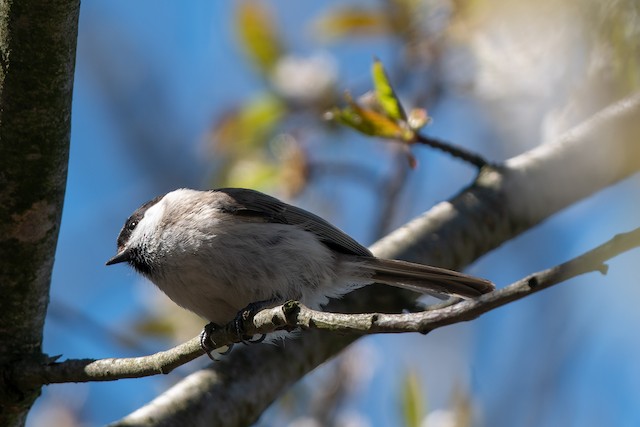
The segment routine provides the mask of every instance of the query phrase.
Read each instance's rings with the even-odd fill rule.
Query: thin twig
[[[450,154],[451,155],[464,161],[472,164],[479,169],[490,164],[490,163],[478,154],[471,152],[466,149],[438,139],[430,137],[428,137],[416,132],[413,142],[423,144]]]
[[[535,273],[508,286],[477,298],[463,301],[456,304],[422,312],[403,314],[382,314],[378,313],[356,314],[331,313],[312,310],[299,303],[291,301],[279,306],[263,310],[244,323],[247,334],[261,334],[283,329],[312,328],[359,334],[416,332],[425,333],[440,327],[474,319],[480,315],[510,302],[515,301],[584,273],[599,271],[604,274],[607,270],[605,262],[621,253],[640,246],[640,227],[630,232],[617,235],[609,241],[582,255],[555,267]],[[199,338],[195,338],[172,349],[144,357],[94,360],[88,359],[72,359],[57,363],[54,358],[48,363],[25,361],[15,366],[12,377],[14,385],[25,387],[41,384],[72,382],[107,381],[169,373],[175,368],[204,354],[199,345]],[[212,339],[220,345],[228,345],[238,340],[234,336],[235,326],[231,323],[213,334]]]

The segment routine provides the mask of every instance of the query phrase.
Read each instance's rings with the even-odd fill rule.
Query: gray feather
[[[375,282],[394,286],[422,293],[434,292],[444,294],[452,294],[464,297],[475,297],[492,291],[496,288],[493,283],[487,280],[471,276],[458,272],[446,269],[403,261],[374,258],[361,258],[354,261],[360,263],[360,269],[369,273]]]
[[[332,249],[342,253],[369,257],[373,256],[370,251],[345,233],[322,218],[303,209],[285,203],[275,198],[254,190],[234,188],[220,188],[211,192],[226,194],[224,210],[229,213],[257,217],[268,222],[296,225],[316,235],[321,241]]]

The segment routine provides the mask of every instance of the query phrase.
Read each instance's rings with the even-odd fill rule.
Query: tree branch
[[[57,363],[59,356],[52,357],[44,363],[33,363],[33,361],[24,361],[15,365],[14,384],[21,388],[42,384],[74,382],[105,381],[111,381],[128,378],[137,378],[160,374],[167,374],[176,368],[204,354],[200,347],[199,340],[197,337],[171,349],[146,356],[130,358],[82,359],[71,359]]]
[[[619,235],[590,251],[558,266],[535,273],[504,288],[474,299],[460,301],[452,305],[420,312],[404,314],[384,314],[380,313],[348,314],[316,311],[294,301],[258,312],[254,317],[246,320],[244,326],[246,332],[251,335],[265,334],[284,329],[325,329],[333,332],[352,333],[359,335],[379,333],[398,333],[417,332],[425,334],[435,329],[452,324],[474,319],[482,314],[582,274],[597,271],[607,273],[605,262],[621,253],[640,246],[640,227],[630,232]],[[198,336],[172,349],[144,357],[94,360],[68,360],[58,363],[41,364],[23,363],[15,370],[20,373],[20,386],[34,386],[42,384],[69,382],[106,381],[168,373],[177,367],[203,355]],[[226,345],[239,341],[234,335],[235,326],[233,322],[213,335],[214,341]]]
[[[640,169],[640,145],[637,140],[640,130],[640,94],[634,94],[602,111],[552,144],[546,144],[509,160],[500,168],[484,168],[475,183],[450,200],[436,205],[429,211],[377,242],[371,249],[376,256],[402,259],[450,268],[459,269],[487,252],[535,225],[567,206],[627,177]],[[312,330],[295,340],[289,340],[284,348],[265,345],[240,348],[222,361],[189,376],[150,403],[114,424],[118,426],[195,424],[200,425],[223,424],[229,426],[251,424],[280,393],[303,375],[340,351],[356,338],[355,334],[344,335]],[[372,309],[389,312],[400,312],[414,295],[399,293],[386,287],[370,286],[355,292],[329,306],[328,311],[343,311],[366,312]]]
[[[422,144],[447,153],[456,158],[458,158],[479,168],[490,165],[488,161],[478,154],[470,151],[465,148],[457,146],[448,142],[446,142],[436,138],[426,136],[416,131],[414,143]]]

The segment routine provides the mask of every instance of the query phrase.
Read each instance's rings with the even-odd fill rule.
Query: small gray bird
[[[318,216],[257,191],[237,188],[224,188],[210,191],[179,189],[145,203],[128,218],[117,239],[117,253],[106,265],[126,262],[150,280],[179,305],[218,325],[225,324],[235,319],[237,314],[251,304],[267,301],[275,304],[294,299],[312,308],[317,308],[327,303],[329,298],[338,297],[354,289],[373,283],[381,283],[424,293],[449,294],[469,298],[490,292],[495,288],[491,282],[450,270],[401,261],[375,258],[370,251],[343,232]]]

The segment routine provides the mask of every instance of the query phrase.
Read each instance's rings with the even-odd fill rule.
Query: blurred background
[[[205,323],[173,305],[156,288],[123,266],[105,267],[104,263],[115,251],[115,238],[128,215],[143,202],[177,187],[243,186],[265,191],[319,214],[367,245],[438,202],[450,197],[474,179],[475,167],[437,151],[371,138],[323,118],[326,111],[342,103],[345,89],[355,98],[371,90],[370,68],[374,57],[380,58],[405,108],[425,108],[433,120],[422,133],[452,142],[498,162],[550,141],[610,103],[636,91],[640,83],[640,7],[636,0],[498,1],[397,0],[301,2],[296,0],[217,2],[209,1],[83,0],[80,18],[69,178],[45,332],[44,352],[69,358],[131,357],[161,350],[197,335]],[[497,310],[473,322],[440,329],[428,335],[369,336],[308,376],[282,397],[259,419],[258,426],[603,426],[640,426],[640,338],[637,332],[640,265],[637,250],[612,260],[608,276],[588,275]],[[633,177],[570,208],[477,261],[466,271],[491,279],[501,287],[535,271],[558,264],[622,232],[639,226],[638,177]],[[29,417],[28,426],[92,426],[114,421],[141,406],[208,361],[203,357],[165,376],[105,383],[52,385],[46,388]]]

